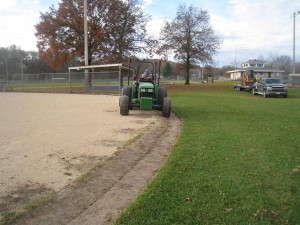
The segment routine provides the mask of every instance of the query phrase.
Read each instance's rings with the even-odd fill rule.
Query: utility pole
[[[87,15],[87,0],[84,0],[84,54],[85,62],[85,66],[88,66],[88,32]],[[85,80],[86,86],[90,86],[91,84],[90,78],[89,77],[89,73],[87,69],[85,69]]]
[[[85,66],[88,66],[88,35],[87,18],[87,0],[84,0],[84,51],[85,55],[84,53],[85,61]]]
[[[296,25],[295,19],[296,21],[296,14],[297,16],[300,12],[299,10],[298,12],[294,12],[293,15],[293,74],[295,74],[295,23]]]

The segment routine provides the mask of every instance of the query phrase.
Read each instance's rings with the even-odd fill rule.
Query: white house
[[[241,64],[243,66],[240,68],[235,70],[229,71],[226,72],[230,74],[230,78],[233,80],[241,79],[243,72],[252,70],[253,71],[255,76],[260,77],[276,77],[281,76],[284,71],[282,70],[269,69],[265,68],[265,62],[255,59],[253,60],[248,60],[248,61]]]

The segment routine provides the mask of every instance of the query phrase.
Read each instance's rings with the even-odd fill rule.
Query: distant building
[[[255,60],[250,60],[246,62],[242,63],[242,68],[264,68],[265,64],[265,62],[259,60],[253,59]]]
[[[277,77],[282,75],[283,72],[284,74],[284,70],[269,69],[265,68],[265,62],[262,62],[264,61],[253,59],[255,60],[248,60],[247,62],[243,62],[241,65],[242,67],[238,69],[226,72],[230,74],[230,78],[233,80],[241,79],[243,72],[252,70],[253,71],[255,76],[260,77]]]

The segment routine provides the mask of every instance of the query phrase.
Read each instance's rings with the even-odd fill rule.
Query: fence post
[[[122,66],[123,65],[119,66],[119,82],[120,80],[119,87],[119,95],[121,95],[121,90],[123,86],[123,79],[121,71],[122,67]]]
[[[71,78],[70,69],[68,70],[69,82],[69,93],[71,93]]]

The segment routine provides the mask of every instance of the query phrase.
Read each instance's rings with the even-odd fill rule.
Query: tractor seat
[[[153,83],[153,79],[151,78],[150,77],[145,79],[146,78],[140,77],[140,80],[138,81],[142,82],[146,82]]]

